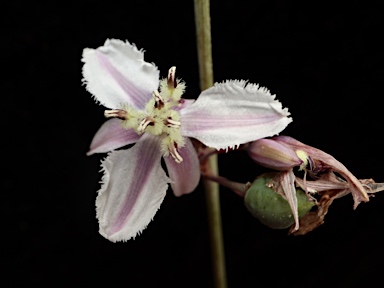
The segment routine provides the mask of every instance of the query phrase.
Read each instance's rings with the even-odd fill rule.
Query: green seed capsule
[[[294,222],[294,218],[290,206],[286,200],[272,189],[266,186],[266,183],[272,179],[263,175],[255,180],[247,191],[244,199],[245,205],[251,214],[262,223],[267,226],[274,229],[284,229],[290,227]],[[306,194],[302,189],[297,188],[296,192],[298,203],[298,214],[300,218],[310,211],[311,208],[315,205],[314,201],[308,201]]]

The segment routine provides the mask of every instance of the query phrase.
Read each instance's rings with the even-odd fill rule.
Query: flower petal
[[[298,230],[299,228],[298,204],[298,203],[295,186],[294,184],[295,180],[295,176],[291,168],[290,170],[281,172],[281,178],[282,176],[281,184],[284,195],[290,206],[294,217],[295,222],[295,226],[293,230],[294,231]]]
[[[140,137],[133,129],[124,129],[121,125],[121,119],[113,118],[103,123],[103,124],[96,133],[90,145],[90,149],[87,153],[88,156],[97,153],[103,153],[111,151],[117,149],[126,145],[131,144],[137,142]]]
[[[133,238],[143,230],[153,218],[156,212],[159,208],[166,194],[169,180],[161,166],[161,160],[160,143],[159,138],[154,136],[145,134],[133,147],[127,150],[122,150],[111,152],[107,158],[102,162],[102,169],[104,173],[102,180],[102,186],[98,193],[96,204],[97,217],[99,221],[100,230],[100,234],[111,241],[125,241]]]
[[[165,162],[167,167],[170,178],[173,182],[171,185],[173,191],[176,196],[180,196],[184,194],[187,194],[195,190],[199,182],[200,176],[200,166],[197,154],[195,149],[190,139],[186,138],[186,142],[185,146],[178,151],[183,160],[181,163],[176,163],[174,159],[170,156],[164,157]]]
[[[306,190],[310,193],[317,193],[329,190],[344,190],[349,188],[349,183],[343,180],[338,177],[332,172],[327,174],[320,178],[315,180],[304,180],[298,177],[294,178],[296,183],[301,189]]]
[[[294,150],[289,147],[278,142],[270,139],[259,139],[248,144],[247,150],[251,158],[257,163],[265,167],[277,170],[284,171],[292,168],[301,165],[303,161],[298,157]]]
[[[142,50],[138,50],[136,46],[129,43],[114,39],[107,39],[104,45],[96,49],[92,49],[88,48],[84,49],[82,61],[85,63],[83,67],[83,80],[86,84],[87,90],[92,93],[96,100],[106,107],[113,109],[121,108],[122,104],[127,103],[136,108],[143,109],[146,103],[151,97],[153,91],[158,89],[159,81],[159,72],[156,66],[144,61],[144,54]]]
[[[226,81],[228,82],[218,84],[202,92],[194,104],[180,111],[182,123],[182,134],[185,136],[196,138],[208,146],[218,149],[224,149],[269,136],[272,136],[282,131],[292,120],[289,116],[290,114],[287,109],[283,109],[281,103],[274,99],[267,89],[254,84],[248,84],[247,86],[245,81]]]

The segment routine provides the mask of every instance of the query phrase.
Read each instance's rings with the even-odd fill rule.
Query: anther
[[[124,110],[117,109],[115,110],[105,110],[104,112],[104,116],[107,118],[113,118],[111,117],[119,118],[123,120],[129,119],[128,118],[128,113]]]
[[[177,80],[176,82],[175,77],[176,67],[174,66],[170,68],[168,72],[168,76],[167,80],[168,86],[170,89],[173,89],[177,87]]]
[[[164,100],[160,94],[156,89],[152,94],[153,98],[154,96],[155,102],[155,108],[160,109],[162,109],[164,106]]]
[[[181,124],[181,122],[173,120],[169,118],[167,120],[166,118],[166,123],[164,123],[168,126],[166,127],[173,128],[180,128]]]
[[[180,155],[177,150],[177,148],[174,143],[169,145],[168,144],[169,152],[170,154],[175,161],[176,163],[180,163],[184,160],[183,159]]]
[[[153,125],[154,123],[152,119],[148,117],[147,117],[143,119],[138,126],[137,131],[141,133],[144,132],[148,125]]]

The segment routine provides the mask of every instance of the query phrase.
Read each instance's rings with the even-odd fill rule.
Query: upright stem
[[[221,214],[220,207],[219,187],[217,183],[207,180],[203,180],[206,193],[207,211],[209,222],[213,267],[215,287],[219,288],[223,288],[227,287],[226,280],[224,249],[222,234]],[[201,91],[213,86],[212,54],[211,45],[211,34],[210,21],[209,0],[194,0],[195,19],[198,54],[198,58],[200,79],[200,85]],[[213,155],[208,160],[208,168],[211,174],[218,175],[218,170],[217,155]]]
[[[212,86],[213,86],[213,80],[212,57],[211,36],[210,17],[210,13],[209,0],[194,0],[195,14],[196,36],[197,40],[198,56],[199,71],[200,81],[200,88],[204,90]]]

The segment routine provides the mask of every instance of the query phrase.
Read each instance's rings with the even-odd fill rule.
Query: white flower
[[[148,225],[163,201],[169,182],[176,197],[191,192],[197,187],[200,176],[199,163],[196,152],[189,137],[197,139],[207,146],[219,149],[225,149],[279,133],[292,121],[287,110],[264,88],[241,81],[229,81],[218,84],[202,92],[196,101],[181,99],[185,87],[185,83],[175,78],[175,66],[170,69],[167,78],[159,81],[159,72],[156,66],[144,61],[143,53],[130,43],[117,40],[107,40],[103,46],[96,49],[83,49],[83,74],[87,89],[95,98],[101,104],[110,109],[105,112],[106,117],[116,117],[105,122],[94,137],[88,154],[114,151],[102,162],[103,182],[96,201],[97,211],[101,235],[112,241],[124,241],[136,236]],[[161,166],[161,157],[165,158],[169,179]],[[132,148],[126,150],[112,151],[118,148],[135,143]]]

